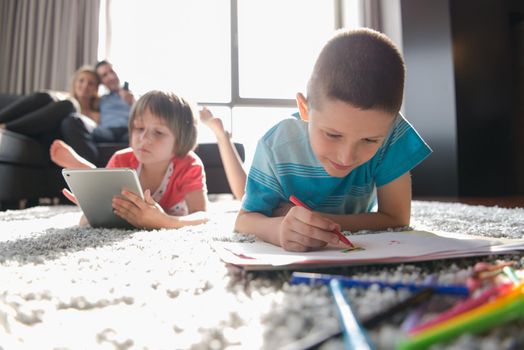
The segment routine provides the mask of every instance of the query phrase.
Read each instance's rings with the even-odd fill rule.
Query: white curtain
[[[0,0],[0,93],[25,94],[44,89],[63,90],[68,90],[72,73],[83,64],[94,64],[97,58],[98,38],[99,0]]]

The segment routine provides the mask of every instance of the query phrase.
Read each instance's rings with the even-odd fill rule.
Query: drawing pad
[[[132,228],[133,226],[126,221],[114,214],[112,208],[112,197],[119,195],[124,187],[143,198],[143,193],[135,170],[126,168],[98,168],[96,169],[63,169],[62,174],[70,190],[75,196],[79,205],[88,221],[92,227],[105,227]]]

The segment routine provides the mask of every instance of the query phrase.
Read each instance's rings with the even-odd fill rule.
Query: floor
[[[507,208],[524,208],[524,195],[517,195],[515,196],[487,197],[415,197],[412,199],[417,200],[439,201],[446,202],[456,202],[473,205],[495,206]]]

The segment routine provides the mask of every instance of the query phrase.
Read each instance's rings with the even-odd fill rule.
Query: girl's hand
[[[210,110],[205,107],[203,107],[199,112],[200,121],[205,125],[211,129],[217,136],[220,135],[227,135],[224,128],[223,123],[221,119],[216,117],[212,114]]]
[[[75,195],[66,188],[63,188],[62,190],[62,194],[69,200],[76,205],[79,206],[79,205],[76,199]]]
[[[128,222],[138,228],[142,228],[157,229],[165,227],[162,223],[166,220],[166,215],[164,211],[156,201],[152,198],[150,190],[148,188],[144,193],[144,200],[137,195],[125,189],[121,192],[123,197],[113,196],[112,205],[115,214]]]
[[[278,233],[278,237],[280,246],[289,251],[307,251],[324,247],[329,244],[339,245],[339,237],[332,231],[336,228],[339,228],[339,225],[327,218],[310,210],[300,207],[292,207],[287,213],[280,224]]]
[[[190,226],[199,225],[205,223],[209,221],[208,212],[199,211],[187,215],[185,216],[178,217],[178,223],[177,227]]]

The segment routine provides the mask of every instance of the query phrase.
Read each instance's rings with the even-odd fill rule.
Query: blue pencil
[[[367,288],[375,284],[382,288],[403,289],[407,289],[414,293],[426,289],[431,288],[435,294],[462,296],[468,296],[470,293],[469,289],[464,285],[439,285],[433,284],[429,285],[410,283],[388,282],[369,280],[362,280],[354,279],[343,276],[324,274],[294,272],[291,277],[290,284],[328,285],[332,279],[338,279],[343,287],[358,287]]]
[[[336,279],[332,279],[329,284],[330,289],[334,299],[339,314],[340,322],[341,320],[344,336],[344,349],[356,349],[361,350],[374,349],[370,342],[364,329],[360,325],[351,308],[351,306],[344,295],[341,283]]]

